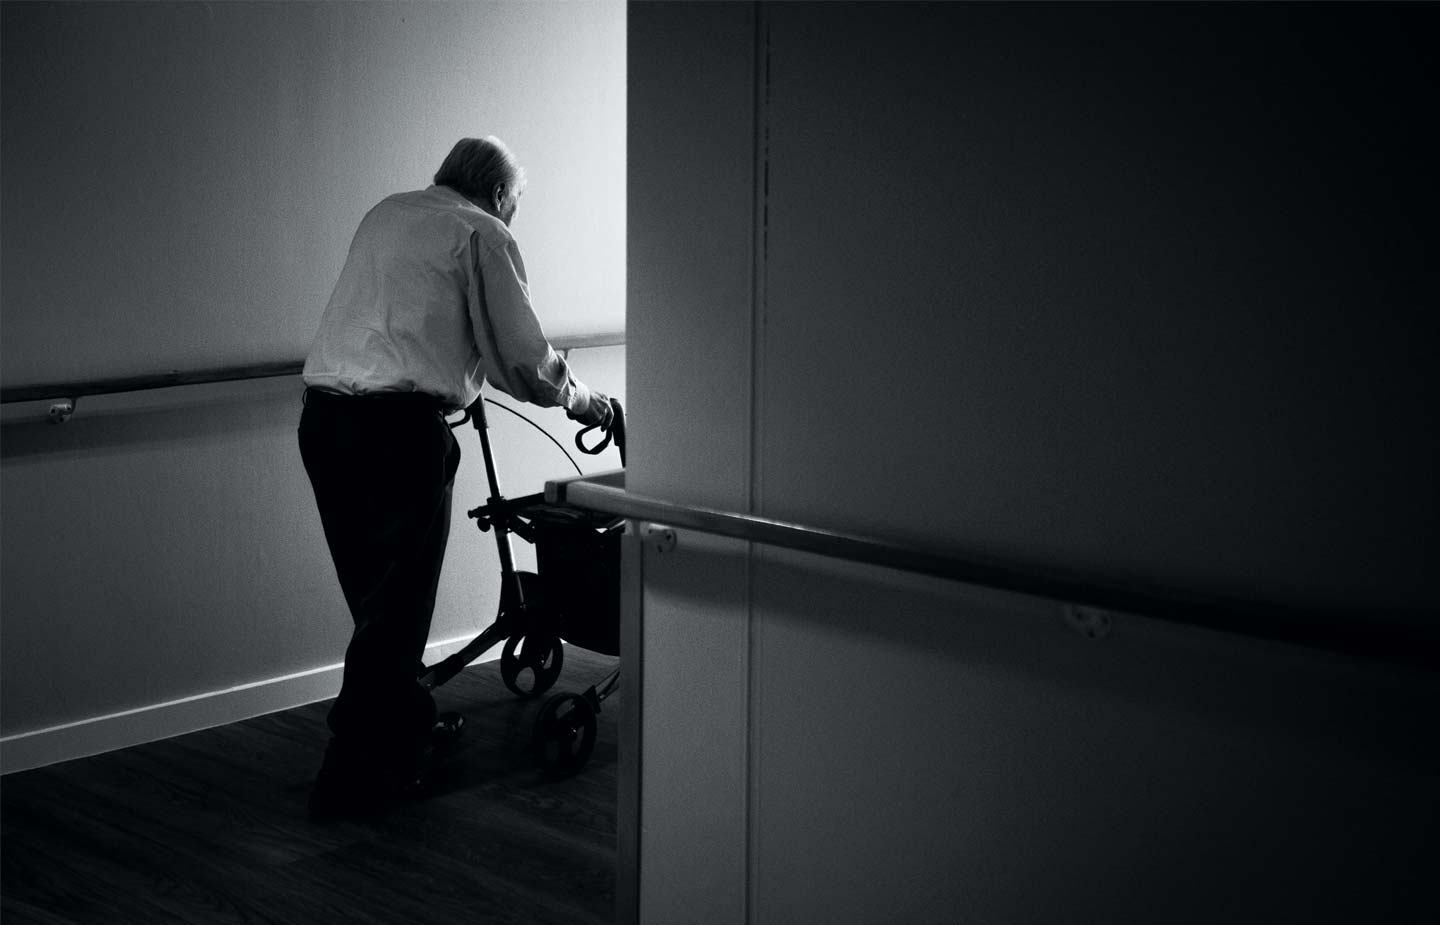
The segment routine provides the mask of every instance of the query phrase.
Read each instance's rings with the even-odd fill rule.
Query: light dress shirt
[[[438,397],[448,412],[464,408],[475,401],[485,380],[521,401],[583,413],[589,408],[590,390],[571,375],[567,362],[550,346],[530,302],[526,273],[517,244],[508,227],[449,187],[436,185],[426,189],[392,195],[373,207],[361,220],[304,366],[304,384],[344,394],[398,391],[427,393]]]

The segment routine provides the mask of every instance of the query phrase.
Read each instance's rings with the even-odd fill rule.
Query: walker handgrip
[[[610,399],[612,414],[610,425],[604,429],[604,438],[593,446],[587,446],[584,441],[584,436],[602,425],[596,424],[585,427],[576,434],[575,445],[580,451],[589,455],[597,455],[605,450],[613,441],[620,453],[623,468],[625,464],[625,425],[623,408],[617,399]]]
[[[584,442],[585,435],[601,427],[598,423],[582,428],[575,436],[575,445],[582,452],[588,455],[597,455],[602,452],[610,445],[612,438],[610,431],[605,430],[603,439],[593,446],[587,446]]]

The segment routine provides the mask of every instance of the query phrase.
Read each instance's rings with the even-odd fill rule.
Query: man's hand
[[[567,417],[588,427],[597,426],[607,431],[612,423],[613,411],[609,397],[600,392],[592,390],[589,397],[589,403],[585,411],[579,414],[567,410]]]

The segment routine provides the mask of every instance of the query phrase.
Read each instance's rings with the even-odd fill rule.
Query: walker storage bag
[[[524,512],[534,527],[538,571],[545,605],[552,608],[560,637],[568,643],[603,654],[618,656],[621,539],[625,521],[612,515],[578,508],[540,504]]]

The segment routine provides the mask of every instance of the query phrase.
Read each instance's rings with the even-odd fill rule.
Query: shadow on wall
[[[1345,639],[1337,633],[1327,646],[1296,644],[1270,638],[1261,613],[1255,625],[1238,633],[1222,628],[1109,610],[1114,628],[1093,639],[1065,621],[1064,602],[781,549],[758,547],[753,560],[732,551],[708,550],[706,570],[712,574],[740,576],[753,569],[754,606],[766,619],[825,635],[850,638],[864,648],[923,651],[1037,681],[1082,687],[1099,696],[1134,697],[1137,686],[1146,689],[1146,702],[1191,703],[1201,691],[1207,708],[1221,709],[1240,723],[1255,713],[1252,691],[1242,684],[1220,681],[1222,661],[1245,676],[1275,678],[1267,693],[1271,708],[1305,713],[1316,706],[1296,699],[1298,690],[1332,687],[1335,703],[1363,701],[1362,692],[1392,700],[1384,710],[1369,702],[1351,716],[1374,735],[1440,761],[1440,740],[1410,734],[1426,725],[1437,706],[1431,673],[1346,651]],[[693,605],[686,613],[699,618],[722,611],[726,602],[719,586],[701,582],[672,590]],[[1332,709],[1315,709],[1311,731],[1322,738],[1339,715]],[[1415,629],[1416,644],[1440,648],[1440,635],[1428,626]],[[1367,614],[1348,629],[1361,637],[1377,627]]]
[[[1274,920],[1295,895],[1353,913],[1386,907],[1434,908],[1421,873],[1437,856],[1427,832],[1436,806],[1430,781],[1440,765],[1440,742],[1426,733],[1436,706],[1435,677],[1120,613],[1106,637],[1092,640],[1064,625],[1059,604],[766,552],[753,572],[753,739],[758,756],[759,891],[780,897],[799,882],[843,896],[845,877],[879,855],[950,871],[984,919],[1020,907],[1038,921],[1113,921],[1122,908],[1139,921],[1214,921],[1227,903],[1244,903],[1260,919]],[[1224,883],[1188,913],[1172,907],[1191,875]],[[1035,866],[1053,872],[1038,895],[1025,900],[1007,893],[1036,884]],[[1314,876],[1333,864],[1348,876],[1322,884]],[[883,779],[883,793],[858,784]]]

